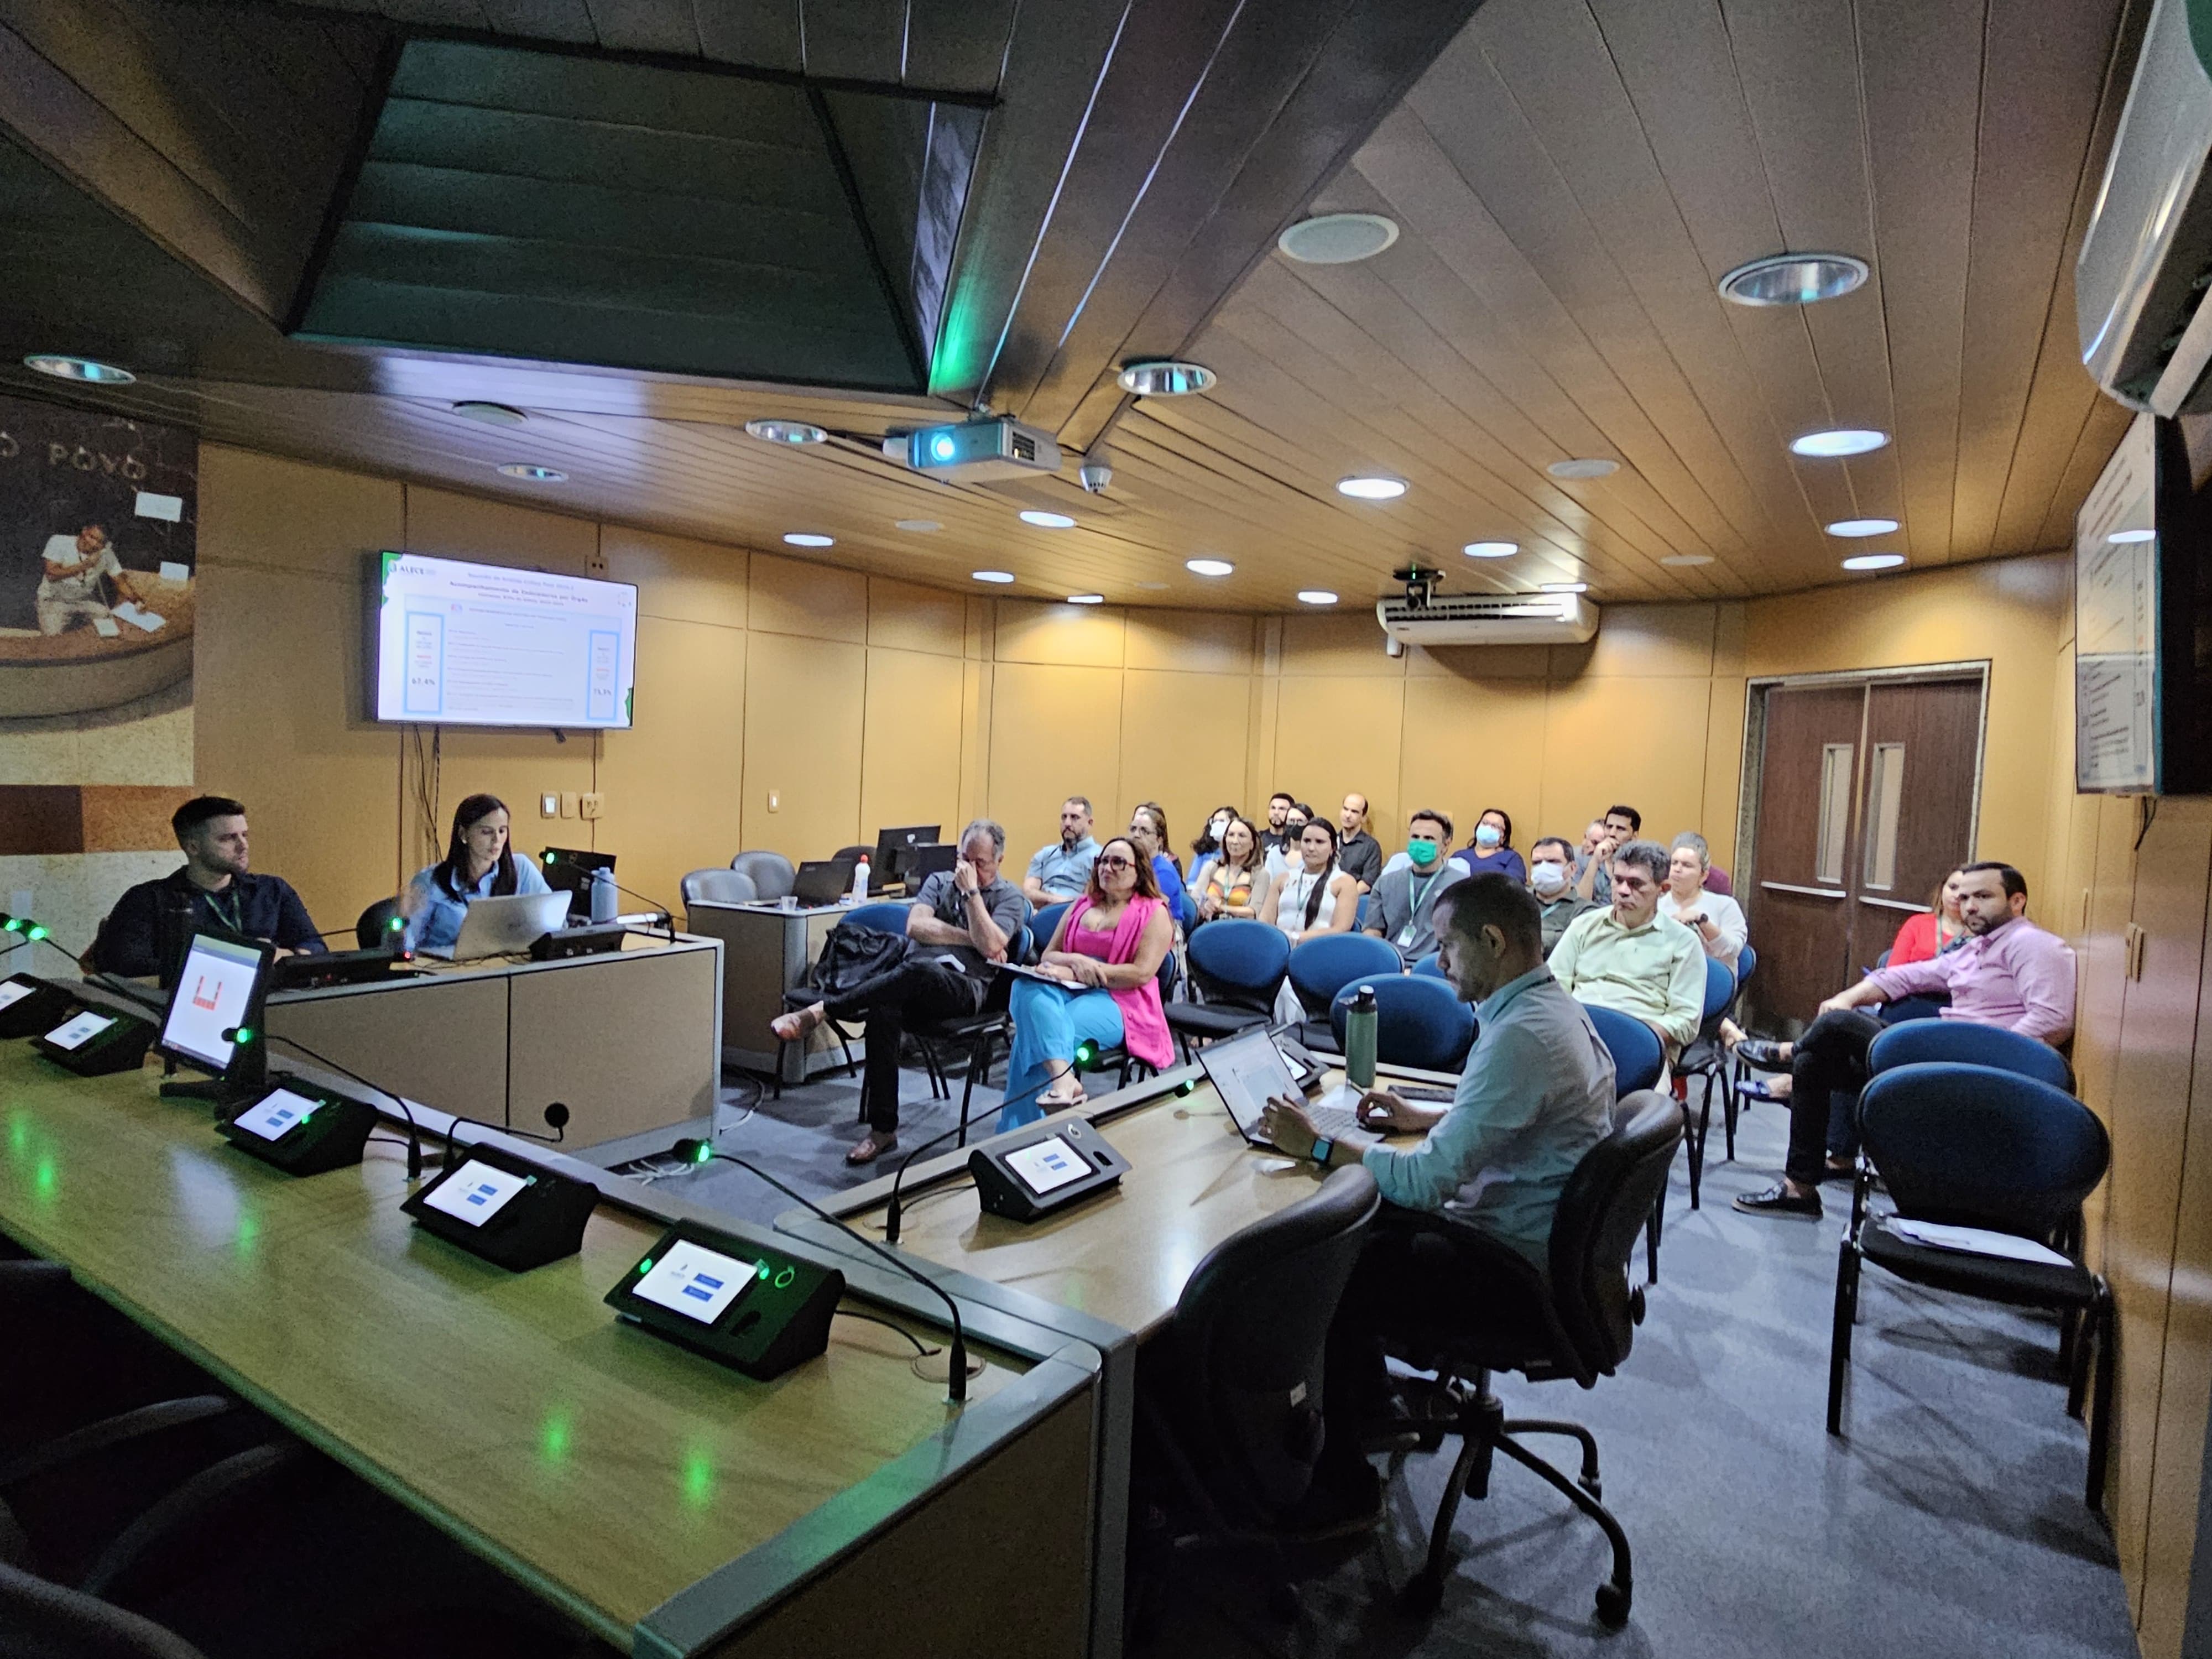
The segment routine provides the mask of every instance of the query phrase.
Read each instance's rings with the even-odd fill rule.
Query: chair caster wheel
[[[1620,1629],[1627,1621],[1631,1609],[1632,1594],[1629,1589],[1608,1582],[1599,1588],[1595,1595],[1595,1612],[1600,1623],[1610,1629]]]
[[[1400,1611],[1407,1616],[1419,1619],[1427,1619],[1436,1613],[1442,1600],[1442,1583],[1440,1576],[1424,1571],[1408,1583],[1401,1592],[1398,1600]]]
[[[1296,1621],[1300,1611],[1300,1597],[1296,1585],[1285,1582],[1270,1585],[1267,1596],[1267,1608],[1270,1617],[1280,1623],[1288,1624]]]

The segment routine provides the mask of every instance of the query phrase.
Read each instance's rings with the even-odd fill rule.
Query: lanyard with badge
[[[221,904],[219,893],[202,889],[202,895],[218,921],[226,926],[231,932],[242,937],[245,933],[242,918],[242,904],[234,883],[228,892],[230,908],[227,914]]]
[[[1401,949],[1411,949],[1423,905],[1444,872],[1444,860],[1440,860],[1437,867],[1417,893],[1413,890],[1413,878],[1410,869],[1408,874],[1409,913],[1407,921],[1401,930],[1397,942]]]

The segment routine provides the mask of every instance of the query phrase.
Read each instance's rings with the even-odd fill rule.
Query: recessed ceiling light
[[[1885,518],[1868,518],[1832,522],[1826,526],[1827,534],[1841,538],[1861,538],[1888,534],[1899,530],[1899,521]]]
[[[1713,556],[1706,554],[1690,553],[1663,556],[1660,562],[1664,566],[1676,568],[1690,568],[1701,566],[1713,562]]]
[[[1550,476],[1564,480],[1584,480],[1608,477],[1620,470],[1620,462],[1607,458],[1571,458],[1549,464],[1546,470]]]
[[[895,521],[895,528],[905,532],[918,533],[932,533],[940,531],[943,527],[941,521],[927,519],[904,519]]]
[[[988,569],[971,572],[973,579],[979,581],[997,584],[1012,584],[1017,578],[1010,572]]]
[[[1316,216],[1290,226],[1279,235],[1278,246],[1286,257],[1297,262],[1322,264],[1352,263],[1375,256],[1390,246],[1399,238],[1399,225],[1385,216],[1370,213],[1351,212]]]
[[[452,413],[483,424],[513,428],[526,424],[528,417],[524,411],[504,404],[483,400],[465,400],[453,404]]]
[[[1072,605],[1092,605],[1103,604],[1103,595],[1097,593],[1069,594],[1066,602]]]
[[[1353,475],[1339,480],[1336,488],[1340,494],[1358,499],[1376,501],[1395,499],[1406,494],[1408,486],[1402,479],[1385,475]]]
[[[1864,283],[1870,270],[1866,262],[1853,256],[1832,253],[1770,255],[1740,266],[1724,275],[1717,287],[1722,297],[1737,304],[1755,307],[1806,305],[1844,295]]]
[[[1213,371],[1195,362],[1163,360],[1131,362],[1121,368],[1116,383],[1126,392],[1145,397],[1170,397],[1203,392],[1215,386],[1218,378]]]
[[[1194,558],[1186,562],[1186,568],[1194,574],[1202,576],[1214,578],[1229,576],[1235,568],[1230,562],[1211,558]]]
[[[1055,529],[1073,528],[1077,521],[1066,514],[1033,509],[1022,511],[1018,515],[1022,521],[1035,526]]]
[[[1152,580],[1138,581],[1135,585],[1139,590],[1156,592],[1167,591],[1170,585],[1166,582]]]
[[[1886,446],[1889,441],[1887,434],[1872,429],[1841,428],[1809,432],[1790,441],[1790,451],[1802,456],[1821,458],[1845,457],[1872,452]]]
[[[820,548],[834,545],[834,538],[827,535],[812,532],[792,532],[785,534],[782,539],[788,544],[810,548]]]
[[[2107,539],[2110,544],[2124,544],[2148,542],[2155,539],[2155,530],[2137,528],[2118,531],[2109,533]]]
[[[558,483],[567,481],[568,475],[563,471],[540,465],[516,462],[499,465],[495,470],[503,476],[539,483]]]
[[[135,382],[137,376],[127,369],[82,357],[54,354],[33,354],[22,359],[26,368],[48,376],[80,382],[110,385],[126,385]]]
[[[1540,584],[1540,591],[1549,593],[1572,594],[1586,592],[1589,585],[1582,581],[1557,581]]]
[[[771,418],[747,421],[744,432],[758,440],[787,445],[812,445],[826,441],[828,434],[824,429],[814,424],[801,422]]]
[[[1905,555],[1894,552],[1883,552],[1853,556],[1841,560],[1842,568],[1848,570],[1864,571],[1892,568],[1906,563]]]
[[[1497,540],[1473,542],[1465,545],[1462,550],[1467,556],[1480,558],[1500,558],[1512,556],[1519,550],[1518,544],[1511,541]]]
[[[1330,605],[1338,603],[1339,596],[1336,592],[1327,590],[1310,589],[1299,591],[1296,596],[1301,603],[1311,605]]]

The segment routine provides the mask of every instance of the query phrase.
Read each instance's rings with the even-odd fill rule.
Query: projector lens
[[[957,448],[955,441],[950,435],[941,434],[931,441],[930,449],[933,458],[940,461],[949,461],[954,457]]]

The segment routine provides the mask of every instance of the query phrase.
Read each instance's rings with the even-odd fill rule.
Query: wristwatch
[[[1334,1141],[1328,1137],[1316,1137],[1310,1151],[1310,1158],[1317,1164],[1324,1165],[1328,1164],[1334,1147]]]

